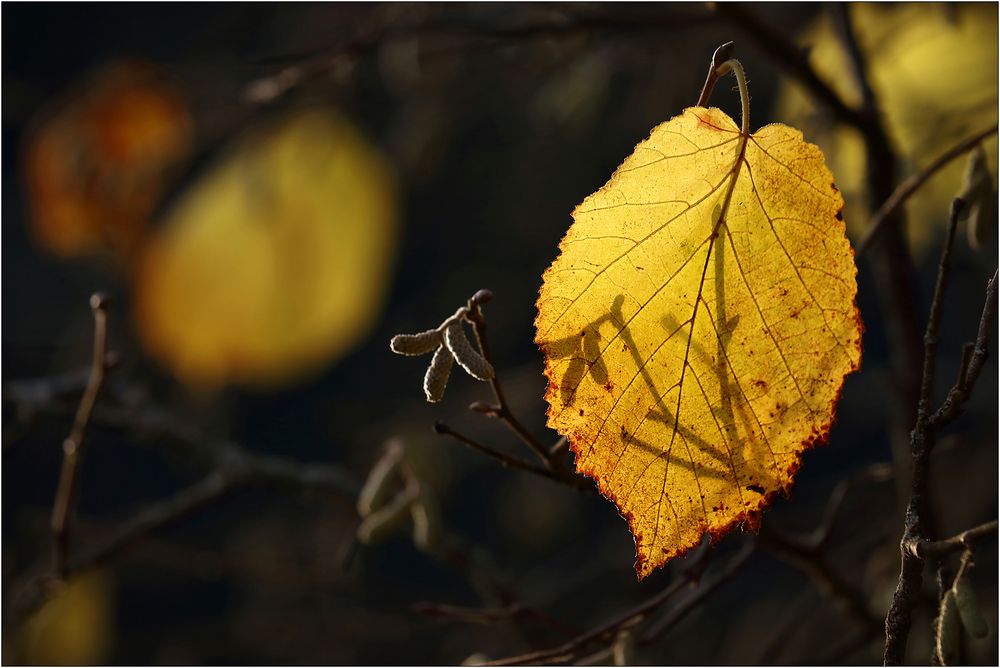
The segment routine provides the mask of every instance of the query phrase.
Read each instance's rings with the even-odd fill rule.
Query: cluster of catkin
[[[474,347],[466,336],[464,325],[470,312],[468,307],[462,307],[436,328],[415,334],[400,334],[393,337],[390,343],[391,350],[397,354],[413,356],[435,352],[426,373],[423,385],[427,401],[436,402],[441,401],[455,361],[471,376],[479,380],[488,381],[494,377],[494,371],[491,365]]]

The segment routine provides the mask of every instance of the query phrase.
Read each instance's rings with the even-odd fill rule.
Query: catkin
[[[412,356],[421,355],[434,351],[441,343],[441,335],[438,330],[432,329],[416,334],[400,334],[395,336],[391,339],[390,346],[391,350],[398,354]]]
[[[373,545],[380,542],[390,535],[399,527],[407,516],[407,512],[414,497],[402,491],[387,505],[364,518],[357,530],[356,536],[359,542],[366,545]]]
[[[423,501],[418,500],[411,504],[410,511],[413,524],[412,536],[414,544],[418,549],[424,550],[428,550],[433,548],[436,542],[436,536],[435,527],[427,507]]]
[[[454,359],[450,351],[441,345],[435,353],[425,375],[424,382],[424,390],[428,402],[437,402],[442,399],[453,365]]]
[[[472,346],[465,334],[461,322],[455,321],[446,327],[444,335],[445,344],[451,352],[457,362],[474,378],[485,381],[490,380],[494,375],[493,368]]]
[[[970,247],[975,250],[979,249],[989,240],[990,232],[997,224],[997,206],[996,195],[991,192],[977,202],[973,203],[969,214],[968,237]]]
[[[634,664],[635,658],[635,639],[632,631],[628,629],[624,629],[618,633],[612,646],[613,666],[630,666]]]
[[[398,468],[402,458],[402,448],[397,446],[388,449],[372,468],[359,494],[357,505],[358,512],[361,517],[365,517],[383,507],[394,487],[395,478],[393,475]]]
[[[935,622],[935,652],[940,665],[954,665],[958,661],[961,638],[961,624],[955,603],[954,592],[950,589],[942,599],[938,616]]]
[[[991,228],[996,226],[996,194],[994,190],[992,176],[987,165],[986,154],[981,144],[970,153],[964,176],[963,189],[960,196],[966,203],[964,210],[960,215],[960,219],[968,218],[968,241],[971,248],[978,249],[988,240]]]
[[[985,638],[989,632],[988,624],[982,613],[977,596],[968,577],[963,577],[954,583],[953,588],[955,604],[963,625],[972,637],[979,639]]]

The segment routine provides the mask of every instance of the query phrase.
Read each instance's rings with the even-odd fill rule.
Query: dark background
[[[430,431],[435,419],[445,420],[500,447],[520,447],[499,426],[464,410],[471,400],[489,398],[486,386],[456,374],[443,403],[429,406],[420,394],[421,363],[392,356],[386,343],[393,334],[432,327],[480,287],[497,295],[487,309],[497,367],[519,415],[545,441],[542,360],[532,342],[535,299],[543,270],[552,260],[575,205],[600,186],[649,129],[695,102],[713,49],[731,38],[750,77],[755,126],[775,120],[770,111],[783,75],[762,53],[741,45],[733,28],[700,5],[137,5],[117,4],[6,4],[3,13],[3,382],[85,368],[92,342],[88,295],[102,289],[116,297],[110,340],[125,358],[115,382],[138,388],[190,426],[259,451],[299,460],[342,464],[362,480],[388,438],[400,437],[440,506],[443,524],[484,568],[516,591],[523,601],[582,631],[664,588],[675,566],[637,584],[632,569],[634,546],[626,525],[607,501],[501,468]],[[124,55],[160,64],[181,84],[194,112],[199,148],[178,190],[246,123],[309,99],[331,102],[348,114],[387,156],[402,184],[402,225],[388,297],[374,330],[348,355],[311,378],[281,390],[191,393],[145,356],[130,326],[129,287],[115,263],[99,258],[57,259],[32,240],[19,169],[30,123],[41,108],[95,68]],[[385,543],[349,552],[356,521],[352,504],[328,495],[247,490],[148,538],[103,571],[99,595],[107,604],[106,647],[91,660],[114,663],[458,663],[476,652],[495,658],[561,643],[559,632],[530,619],[482,626],[430,619],[411,610],[417,601],[487,606],[461,573],[415,549],[405,530]],[[762,551],[740,573],[658,643],[639,652],[640,663],[869,663],[881,658],[879,637],[836,655],[855,628],[801,571]],[[779,500],[766,519],[791,530],[812,528],[836,482],[869,463],[892,460],[888,439],[889,374],[884,329],[866,265],[859,270],[859,304],[865,324],[863,371],[848,378],[829,445],[806,454],[791,498]],[[34,564],[49,557],[47,526],[69,414],[24,418],[5,400],[3,454],[3,567],[5,607]],[[81,471],[80,542],[197,478],[196,465],[134,444],[118,431],[94,425]],[[934,462],[934,497],[943,534],[996,517],[997,375],[991,360],[963,419],[945,434]],[[834,568],[866,596],[874,615],[883,615],[896,578],[901,521],[893,483],[863,486],[850,494],[829,551]],[[996,266],[995,242],[975,255],[960,241],[941,345],[941,394],[954,375],[960,343],[973,337],[986,279]],[[246,84],[287,64],[340,48],[358,55],[348,78],[317,77],[273,104],[254,108],[240,98]],[[380,61],[379,36],[387,27],[437,25],[420,39],[423,79],[401,83]],[[996,547],[985,548],[974,576],[991,624],[990,637],[966,646],[968,662],[992,664],[997,658]],[[533,101],[556,90],[583,62],[600,84],[561,117],[543,114]],[[755,6],[755,13],[792,35],[826,9],[821,5]],[[917,261],[920,313],[926,314],[940,235]],[[918,613],[908,656],[922,664],[930,649],[930,607]],[[23,634],[5,615],[4,662],[31,661]],[[739,98],[724,81],[711,101],[736,116]],[[742,538],[731,535],[717,549],[727,556]],[[422,138],[430,149],[411,150]]]

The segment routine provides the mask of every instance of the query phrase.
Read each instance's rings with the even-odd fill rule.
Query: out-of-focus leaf
[[[56,589],[51,598],[26,621],[20,630],[17,643],[19,651],[18,663],[33,665],[89,665],[106,663],[110,657],[115,635],[115,615],[111,584],[107,575],[100,572],[93,572],[74,577]]]
[[[107,249],[129,252],[165,189],[168,170],[182,160],[190,151],[192,128],[187,108],[178,91],[150,66],[131,63],[108,65],[40,121],[27,146],[24,159],[25,180],[31,208],[31,221],[35,236],[46,249],[59,255],[70,256]]]
[[[868,65],[869,77],[893,143],[904,158],[902,177],[925,166],[952,145],[997,121],[998,37],[996,4],[970,3],[943,5],[918,3],[851,5],[852,23]],[[865,146],[859,133],[839,125],[793,81],[787,80],[780,91],[776,115],[802,128],[824,151],[844,193],[849,234],[861,236],[869,223]],[[963,165],[959,159],[933,178],[907,202],[910,238],[919,253],[926,249],[935,229],[947,221],[951,199],[962,183]],[[809,61],[824,80],[851,104],[858,104],[862,96],[851,73],[850,60],[828,14],[802,36],[801,43],[809,48]],[[993,174],[996,170],[997,140],[995,136],[985,143]]]
[[[259,385],[281,384],[318,369],[344,353],[366,333],[381,309],[395,247],[397,206],[393,177],[383,159],[347,119],[327,110],[313,109],[299,112],[240,140],[230,153],[186,193],[145,248],[136,278],[136,312],[140,334],[147,348],[181,378],[196,385],[213,386],[229,382]]]

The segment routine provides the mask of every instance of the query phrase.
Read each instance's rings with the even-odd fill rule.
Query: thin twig
[[[970,343],[963,347],[963,356],[958,381],[951,389],[942,405],[929,419],[929,424],[934,430],[939,430],[953,421],[960,415],[983,368],[988,354],[988,344],[990,328],[996,317],[997,309],[997,284],[998,276],[996,270],[987,286],[987,294],[980,321],[975,343],[971,346],[972,352],[968,353]]]
[[[907,549],[924,559],[939,559],[953,553],[968,549],[976,542],[986,537],[997,535],[998,529],[997,519],[962,532],[949,538],[935,541],[923,540],[907,546]]]
[[[586,13],[565,13],[543,21],[518,21],[506,26],[462,17],[408,25],[386,25],[319,52],[280,55],[267,58],[274,64],[291,62],[275,74],[252,81],[245,89],[243,98],[252,103],[270,103],[282,98],[293,89],[325,76],[329,79],[329,73],[376,51],[382,45],[396,40],[419,39],[421,61],[442,58],[466,57],[477,50],[489,50],[501,45],[574,38],[602,33],[625,36],[650,34],[662,39],[663,34],[691,29],[711,22],[712,16],[706,12],[645,12],[597,11],[590,7]]]
[[[70,526],[76,494],[79,464],[85,435],[94,406],[104,383],[106,368],[108,298],[101,294],[94,294],[89,300],[94,319],[94,339],[91,368],[86,387],[80,400],[70,432],[63,444],[63,458],[60,476],[52,512],[51,525],[54,542],[54,569],[58,578],[66,577],[70,548]]]
[[[990,127],[964,139],[947,150],[918,173],[911,176],[901,183],[873,216],[865,235],[855,246],[855,254],[858,258],[866,251],[885,225],[905,202],[913,195],[935,174],[953,161],[979,145],[984,139],[997,132],[999,125],[995,124]]]
[[[416,603],[413,607],[414,612],[423,615],[474,624],[492,624],[498,621],[532,618],[550,627],[567,636],[574,635],[578,632],[557,619],[552,617],[537,609],[516,602],[509,605],[497,608],[472,608],[436,603],[425,603]]]
[[[555,474],[549,469],[530,463],[481,443],[439,421],[434,423],[434,429],[437,434],[446,435],[473,449],[497,460],[505,467],[515,468],[521,470],[527,471],[546,478],[555,479]]]

